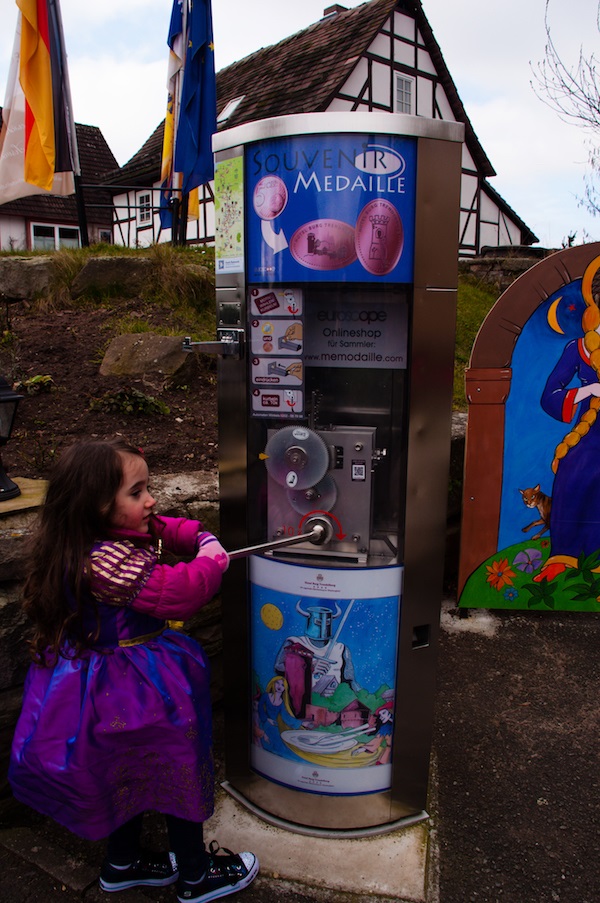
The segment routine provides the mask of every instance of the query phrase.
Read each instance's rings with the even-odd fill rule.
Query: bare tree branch
[[[584,177],[584,194],[583,198],[578,199],[579,206],[583,207],[594,216],[600,215],[600,151],[592,146],[588,147],[588,156],[589,172]]]
[[[584,179],[584,193],[577,203],[594,216],[600,215],[600,125],[600,64],[595,54],[586,55],[581,44],[576,64],[570,64],[563,61],[553,40],[549,23],[550,0],[546,0],[544,20],[546,35],[545,56],[543,60],[532,67],[534,79],[531,83],[532,89],[538,98],[557,113],[563,121],[571,122],[594,133],[592,138],[588,143],[588,172]],[[596,12],[596,28],[600,33],[600,0],[598,0]]]
[[[564,62],[559,54],[551,34],[549,19],[550,0],[546,0],[545,20],[546,42],[544,60],[534,67],[534,79],[531,84],[536,96],[559,114],[563,120],[572,121],[584,128],[595,130],[600,129],[600,73],[598,69],[598,60],[595,54],[585,55],[581,46],[576,64],[570,65]],[[596,26],[600,32],[600,1],[596,13]]]

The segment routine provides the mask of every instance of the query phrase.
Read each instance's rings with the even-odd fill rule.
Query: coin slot
[[[420,625],[413,628],[412,639],[412,648],[414,649],[428,647],[430,644],[430,625],[426,624],[427,625]]]

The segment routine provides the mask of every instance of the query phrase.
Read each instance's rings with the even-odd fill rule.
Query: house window
[[[151,196],[149,192],[138,196],[138,221],[140,225],[149,224],[152,219],[152,211]]]
[[[78,248],[80,244],[79,228],[72,227],[49,225],[38,225],[34,224],[32,227],[32,247],[36,250],[52,251],[62,248]]]
[[[413,79],[398,75],[396,77],[396,93],[395,112],[411,114],[412,110]]]
[[[52,226],[37,226],[33,225],[33,248],[37,250],[55,250],[56,246],[55,241],[55,228]]]
[[[58,243],[58,248],[79,248],[79,230],[76,228],[62,227],[58,227],[58,234],[59,238]]]

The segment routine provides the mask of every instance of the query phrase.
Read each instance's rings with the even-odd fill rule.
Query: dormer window
[[[241,95],[227,103],[221,112],[217,117],[217,127],[222,126],[231,116],[244,99],[245,95]]]
[[[412,114],[413,92],[413,79],[402,75],[396,75],[396,82],[395,112]]]

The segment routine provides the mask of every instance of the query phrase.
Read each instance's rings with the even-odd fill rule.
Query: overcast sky
[[[600,219],[593,219],[578,203],[583,193],[590,134],[572,124],[565,124],[537,98],[531,87],[532,66],[543,58],[545,45],[544,14],[546,0],[451,0],[423,0],[424,9],[474,128],[497,174],[490,182],[547,247],[559,247],[568,233],[577,232],[576,242],[600,239]],[[120,165],[126,162],[140,147],[163,118],[166,101],[167,33],[173,0],[60,0],[76,121],[100,127]],[[213,11],[216,65],[219,69],[312,24],[321,17],[328,0],[214,0]],[[554,40],[563,58],[576,64],[581,44],[587,54],[600,50],[600,37],[596,22],[596,0],[550,0],[550,22]],[[0,0],[0,103],[3,103],[17,16],[16,0]],[[344,0],[347,7],[359,6],[359,0]]]

